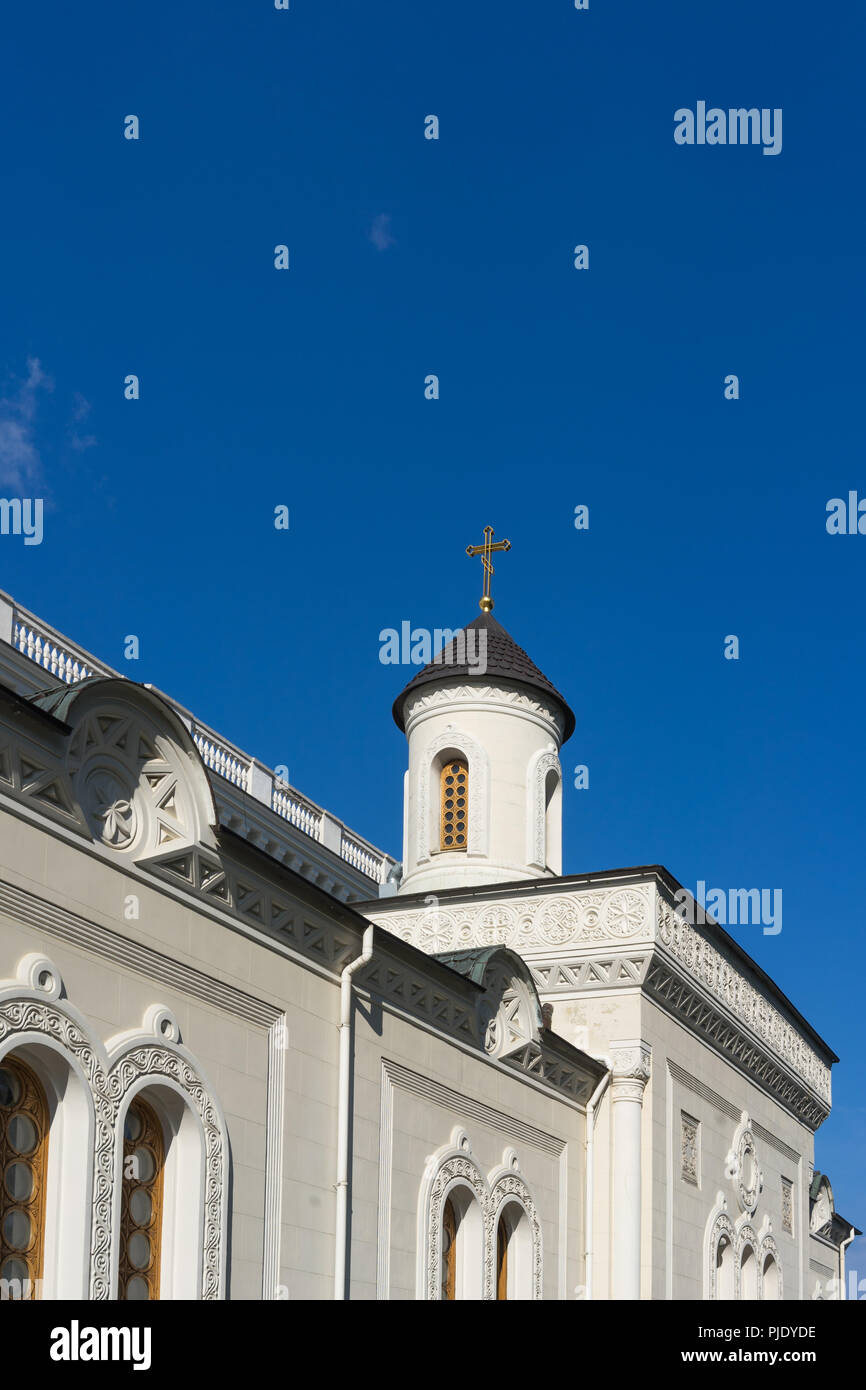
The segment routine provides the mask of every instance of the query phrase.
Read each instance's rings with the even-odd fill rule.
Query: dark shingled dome
[[[407,695],[421,685],[464,677],[485,685],[498,678],[518,683],[532,691],[551,697],[563,714],[565,722],[563,742],[569,739],[575,728],[575,717],[565,699],[491,614],[483,614],[461,631],[483,630],[487,633],[486,670],[482,676],[466,662],[456,663],[458,636],[444,647],[438,658],[432,661],[413,677],[394,702],[392,712],[398,727],[404,731],[403,704]],[[472,645],[468,651],[477,654],[478,646]]]

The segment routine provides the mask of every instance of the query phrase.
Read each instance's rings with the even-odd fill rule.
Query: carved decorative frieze
[[[802,1079],[830,1107],[830,1069],[817,1055],[798,1031],[787,1021],[773,1004],[724,958],[721,952],[675,911],[672,905],[660,892],[657,905],[658,940],[668,953],[678,961],[701,988],[717,999],[727,1013],[742,1022]]]
[[[501,902],[451,904],[432,897],[427,906],[379,914],[373,908],[369,915],[385,928],[431,955],[477,946],[503,944],[522,953],[528,949],[568,946],[605,940],[625,941],[641,934],[652,935],[651,888],[649,884],[594,891],[538,895]]]
[[[557,741],[561,743],[564,731],[564,719],[559,710],[548,704],[525,693],[522,689],[502,681],[494,686],[438,685],[434,689],[426,688],[425,693],[408,696],[403,707],[403,714],[407,736],[411,734],[413,725],[429,711],[466,704],[474,710],[484,704],[514,709],[534,714],[549,726],[552,733],[557,734]]]

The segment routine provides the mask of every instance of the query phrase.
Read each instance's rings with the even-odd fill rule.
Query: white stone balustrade
[[[272,810],[313,838],[319,839],[322,814],[321,810],[287,787],[281,789],[275,786],[273,793]]]
[[[205,765],[244,791],[248,790],[249,770],[249,762],[244,762],[222,743],[215,738],[206,735],[197,727],[193,736]]]
[[[384,882],[394,862],[296,790],[276,778],[275,774],[200,722],[169,696],[159,692],[178,713],[188,728],[208,769],[259,802],[306,835],[329,848],[355,869],[376,883]],[[121,673],[96,660],[82,649],[0,592],[0,638],[54,678],[66,684],[73,684],[94,676],[127,679]]]

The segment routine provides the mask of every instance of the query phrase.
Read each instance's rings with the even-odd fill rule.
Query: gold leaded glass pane
[[[440,778],[441,798],[440,821],[440,850],[466,850],[468,839],[468,765],[463,759],[452,759],[443,766]]]
[[[136,1098],[130,1105],[124,1125],[124,1157],[120,1256],[118,1297],[123,1300],[154,1301],[159,1300],[164,1143],[161,1126],[153,1109],[142,1098]]]
[[[41,1277],[44,1240],[45,1190],[49,1120],[47,1102],[42,1084],[31,1068],[14,1055],[7,1055],[0,1064],[0,1214],[0,1277],[13,1298],[32,1300],[36,1298]]]

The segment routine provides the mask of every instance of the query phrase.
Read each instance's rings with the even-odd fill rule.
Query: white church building
[[[829,1180],[815,1169],[814,1134],[830,1113],[833,1050],[723,927],[682,912],[682,886],[660,865],[563,875],[561,749],[576,721],[565,699],[485,608],[470,629],[487,649],[483,674],[457,639],[406,685],[392,711],[408,742],[402,862],[390,857],[160,691],[121,676],[3,593],[0,600],[0,1295],[44,1299],[602,1299],[828,1299],[844,1297],[844,1252],[857,1230],[836,1212]]]

